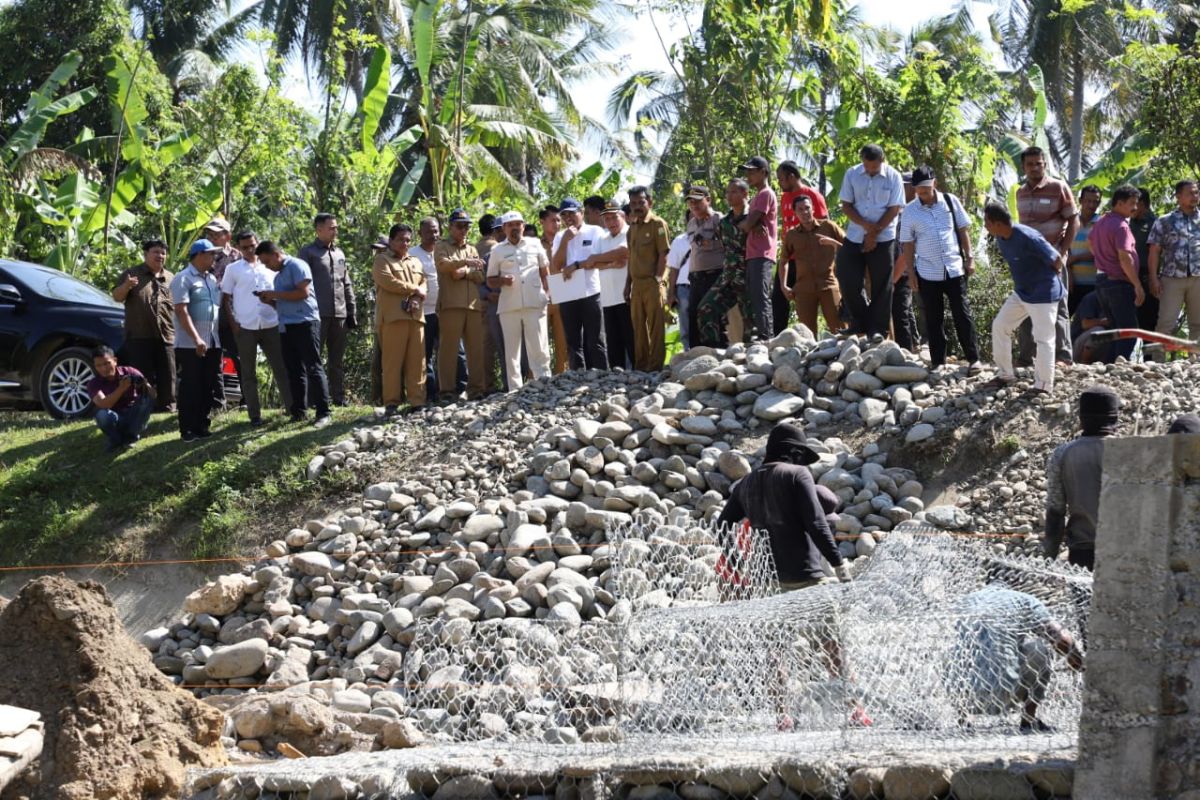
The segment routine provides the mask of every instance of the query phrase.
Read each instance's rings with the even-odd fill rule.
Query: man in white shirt
[[[552,298],[558,304],[565,327],[571,368],[605,369],[608,365],[606,345],[603,328],[603,315],[600,299],[601,287],[598,269],[584,266],[594,252],[605,231],[598,226],[583,224],[582,207],[578,200],[567,198],[560,205],[560,218],[563,226],[553,245],[549,273],[562,279],[550,282]],[[554,297],[556,287],[561,297]]]
[[[515,391],[522,387],[521,345],[523,340],[528,362],[535,379],[547,378],[550,373],[550,354],[547,321],[548,288],[547,281],[549,261],[539,241],[524,237],[524,221],[520,212],[510,211],[500,217],[506,239],[491,250],[488,261],[487,286],[500,292],[497,304],[497,314],[503,334],[508,392]]]
[[[420,261],[425,275],[427,292],[423,305],[425,324],[426,385],[428,397],[437,397],[439,393],[437,380],[436,357],[440,340],[437,306],[439,287],[433,251],[440,235],[440,223],[435,217],[430,216],[420,220],[418,233],[419,243],[409,248],[409,253]],[[455,388],[456,395],[466,390],[466,366],[465,351],[460,345],[458,357],[457,384]]]
[[[690,264],[691,244],[686,230],[672,240],[667,258],[670,284],[668,299],[668,305],[677,308],[680,341],[684,350],[691,349],[691,334],[688,318],[690,302]]]
[[[226,266],[220,285],[224,306],[229,312],[230,325],[243,368],[241,372],[241,390],[251,426],[256,427],[263,425],[257,378],[257,349],[261,348],[271,370],[284,408],[291,409],[290,386],[283,360],[277,312],[274,307],[260,301],[256,293],[274,288],[274,273],[259,261],[255,253],[258,241],[254,233],[245,230],[236,236],[236,247],[242,257]]]
[[[627,225],[621,207],[612,201],[608,201],[601,216],[601,222],[607,233],[601,239],[595,253],[587,260],[586,265],[598,269],[601,285],[601,302],[609,368],[632,369],[634,361],[634,333],[630,308],[624,294],[628,271]]]

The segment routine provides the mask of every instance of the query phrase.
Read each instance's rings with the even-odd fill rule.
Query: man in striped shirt
[[[969,364],[969,374],[977,374],[983,369],[978,352],[976,331],[968,300],[967,279],[974,271],[970,237],[970,223],[958,199],[952,195],[937,191],[935,176],[931,168],[922,167],[913,171],[912,181],[917,197],[903,209],[899,237],[911,279],[915,278],[926,312],[927,335],[932,365],[935,369],[943,365],[946,358],[946,339],[944,329],[945,300],[949,299],[956,335]]]

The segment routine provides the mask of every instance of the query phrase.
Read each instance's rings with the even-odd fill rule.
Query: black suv
[[[93,376],[91,348],[104,344],[118,351],[123,341],[124,308],[101,290],[57,270],[29,263],[0,259],[0,407],[25,407],[39,405],[56,418],[78,417],[89,410],[91,401],[85,386]]]

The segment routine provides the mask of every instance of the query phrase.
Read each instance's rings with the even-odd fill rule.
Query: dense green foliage
[[[976,29],[968,6],[919,26],[906,38],[864,22],[849,0],[664,0],[633,8],[607,0],[391,0],[386,3],[261,0],[237,7],[207,0],[17,0],[0,8],[0,98],[0,253],[48,263],[108,286],[117,272],[139,257],[137,242],[152,235],[168,241],[175,264],[206,220],[217,214],[295,250],[309,239],[315,211],[336,211],[361,293],[369,292],[368,244],[392,222],[463,206],[475,213],[518,207],[528,214],[565,194],[620,194],[635,168],[652,174],[657,207],[674,224],[682,218],[682,187],[702,181],[717,191],[750,155],[794,159],[837,209],[839,181],[864,142],[879,142],[897,167],[929,164],[970,209],[1010,193],[1018,175],[1013,159],[1028,143],[1042,144],[1065,173],[1106,187],[1134,179],[1166,204],[1173,179],[1200,166],[1193,132],[1200,121],[1194,41],[1197,16],[1182,4],[1143,0],[1008,0],[998,4],[989,30]],[[630,25],[653,25],[671,65],[664,73],[632,69],[611,93],[606,124],[586,117],[575,101],[580,77],[615,69],[605,62],[614,40]],[[289,58],[305,66],[319,100],[307,110],[282,94]],[[369,336],[360,331],[354,343],[356,374],[362,374]],[[575,166],[588,149],[601,161],[585,168]],[[687,33],[673,44],[666,29],[681,24]]]

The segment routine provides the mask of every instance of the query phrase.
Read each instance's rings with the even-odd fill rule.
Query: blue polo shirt
[[[308,265],[300,259],[286,255],[283,260],[283,268],[274,276],[274,289],[281,292],[292,291],[305,281],[309,281],[308,294],[304,300],[292,300],[276,299],[276,307],[281,332],[286,325],[317,321],[320,319],[315,293],[311,284],[312,274]]]
[[[200,338],[207,347],[220,347],[218,324],[221,291],[217,281],[210,271],[201,272],[190,264],[172,278],[170,289],[173,304],[187,306],[187,311]],[[181,325],[176,324],[175,348],[195,349],[198,344]]]
[[[1058,251],[1034,228],[1021,224],[1014,224],[1011,236],[1007,239],[996,237],[997,246],[1009,266],[1017,295],[1024,302],[1035,304],[1047,304],[1057,302],[1066,294],[1057,270],[1052,267],[1059,256]]]

